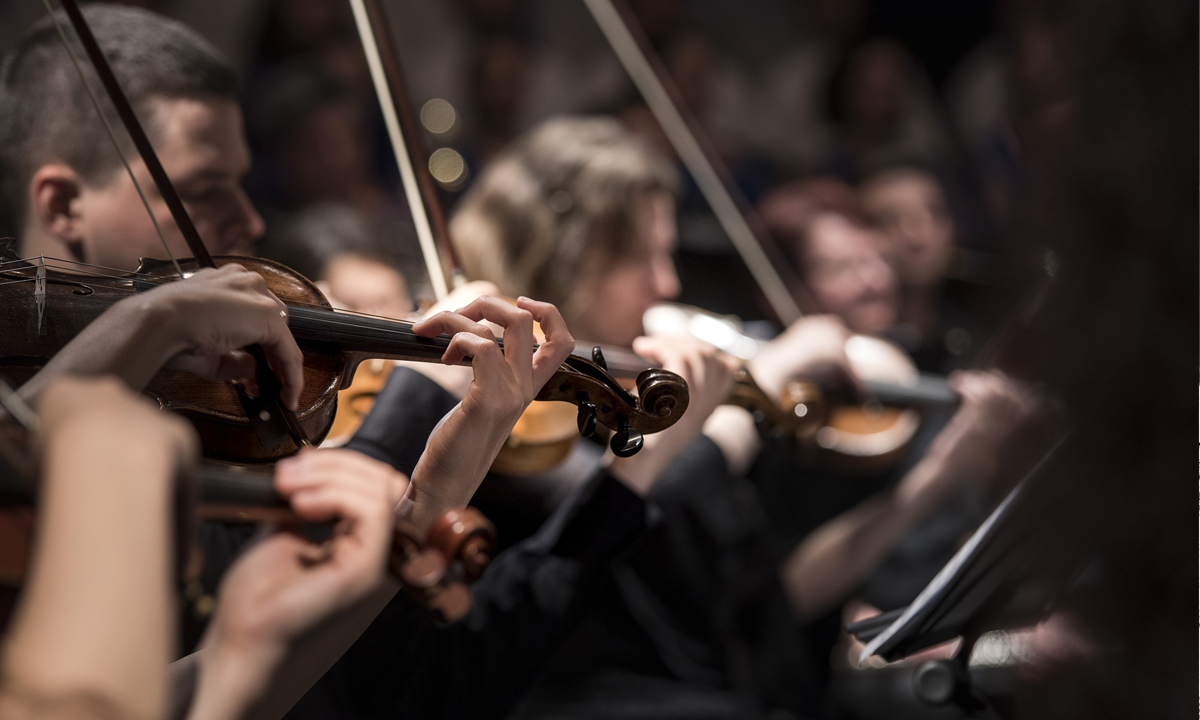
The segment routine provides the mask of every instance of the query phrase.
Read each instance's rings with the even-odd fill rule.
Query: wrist
[[[136,347],[148,349],[157,354],[157,367],[164,365],[170,358],[195,346],[196,342],[192,336],[186,322],[189,314],[186,308],[179,307],[170,294],[150,291],[131,298],[125,302],[126,324],[134,329],[131,340]]]
[[[740,476],[746,473],[761,450],[762,440],[751,413],[743,408],[727,405],[717,407],[706,421],[703,430],[704,435],[711,439],[722,452],[732,474]]]
[[[189,720],[227,720],[245,715],[252,706],[265,696],[272,676],[285,656],[285,649],[269,644],[243,644],[235,647],[217,639],[202,650],[195,697],[188,716]]]
[[[760,356],[747,361],[746,368],[755,383],[771,400],[778,402],[788,378],[784,377],[782,373],[778,371],[769,363],[763,361]]]

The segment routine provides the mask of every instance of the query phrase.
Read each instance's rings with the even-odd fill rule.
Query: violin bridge
[[[43,324],[47,296],[46,293],[46,268],[43,256],[39,256],[35,279],[35,283],[34,298],[38,316],[37,329],[38,336],[44,335]]]

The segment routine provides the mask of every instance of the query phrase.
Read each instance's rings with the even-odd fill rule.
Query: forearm
[[[745,476],[761,449],[763,444],[751,414],[745,408],[723,405],[715,409],[704,425],[703,434],[709,437],[720,449],[732,474],[739,477]]]
[[[16,685],[40,696],[97,698],[135,717],[159,717],[166,708],[165,669],[170,652],[171,624],[170,552],[173,542],[169,519],[173,459],[165,449],[150,447],[117,468],[94,462],[114,449],[104,438],[82,434],[72,438],[69,454],[52,442],[47,452],[37,543],[26,593],[16,615],[5,658],[4,674]],[[140,474],[141,479],[160,478],[161,482],[129,482]]]
[[[90,376],[108,374],[117,376],[132,389],[140,391],[170,358],[186,349],[186,343],[181,340],[165,311],[155,303],[140,296],[135,296],[117,303],[60,350],[38,373],[20,388],[19,393],[25,401],[32,402],[52,379],[66,375]]]
[[[351,608],[325,621],[312,632],[292,643],[285,652],[264,652],[249,649],[241,654],[238,649],[207,646],[198,652],[198,682],[194,700],[187,716],[188,720],[231,720],[235,718],[252,718],[256,720],[273,720],[283,717],[339,659],[354,643],[400,589],[396,583],[388,579],[379,589]]]
[[[412,475],[412,479],[397,510],[397,517],[411,523],[421,531],[426,531],[445,511],[467,505],[487,473],[515,423],[516,417],[506,418],[460,404],[447,415],[435,430]]]
[[[938,482],[951,468],[939,458],[928,456],[911,470],[896,487],[879,493],[822,525],[802,541],[780,565],[781,581],[794,612],[803,620],[819,616],[841,601],[865,580],[907,532],[937,507],[944,495]]]

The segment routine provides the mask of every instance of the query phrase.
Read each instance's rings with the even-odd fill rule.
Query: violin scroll
[[[688,388],[684,379],[676,374],[662,369],[652,368],[641,372],[635,380],[640,404],[648,414],[664,419],[680,417],[687,409],[689,402]]]
[[[495,553],[496,533],[494,525],[481,513],[473,507],[446,511],[433,525],[428,532],[428,544],[452,562],[460,562],[466,579],[473,581],[480,577]]]
[[[622,388],[601,366],[577,356],[570,356],[562,367],[541,390],[535,399],[541,401],[558,401],[571,403],[579,407],[577,422],[581,434],[590,435],[599,424],[620,433],[631,430],[643,435],[659,432],[673,425],[682,415],[688,404],[687,382],[677,374],[661,369],[646,370],[637,379],[637,397]]]
[[[439,517],[424,537],[409,523],[398,523],[393,535],[392,552],[389,559],[389,571],[399,579],[410,596],[449,623],[461,620],[470,611],[472,600],[467,585],[480,577],[495,553],[496,535],[494,525],[476,509],[450,509]]]

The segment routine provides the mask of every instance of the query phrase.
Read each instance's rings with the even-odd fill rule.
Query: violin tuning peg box
[[[584,437],[590,437],[595,434],[597,427],[597,406],[589,401],[579,402],[577,420],[577,425],[580,435]]]

